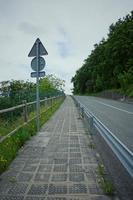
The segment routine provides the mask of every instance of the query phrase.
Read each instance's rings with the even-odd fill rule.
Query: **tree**
[[[108,37],[105,41],[104,37],[99,43],[94,45],[94,49],[84,62],[80,69],[77,70],[75,75],[71,80],[74,87],[73,92],[76,94],[84,94],[87,92],[96,92],[101,91],[107,89],[114,89],[123,88],[125,93],[130,86],[129,75],[131,78],[131,70],[133,67],[133,11],[124,18],[118,20],[115,24],[111,24],[109,28],[109,32]],[[122,85],[126,83],[126,87]]]
[[[41,94],[46,94],[47,97],[47,95],[50,96],[52,95],[53,96],[57,94],[65,92],[64,91],[65,81],[60,79],[55,76],[54,77],[51,73],[51,75],[48,75],[44,78],[40,79],[39,83],[40,91]]]

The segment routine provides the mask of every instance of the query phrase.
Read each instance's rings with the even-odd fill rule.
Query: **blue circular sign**
[[[44,68],[46,63],[45,62],[44,58],[43,57],[39,57],[38,60],[38,71],[42,71]],[[37,71],[37,57],[36,57],[32,59],[31,64],[31,68],[34,70],[32,71]]]

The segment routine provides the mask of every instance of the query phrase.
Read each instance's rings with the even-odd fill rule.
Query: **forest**
[[[84,61],[83,65],[77,70],[75,75],[72,79],[73,87],[73,94],[92,94],[100,92],[106,90],[111,90],[118,91],[128,96],[133,97],[133,10],[132,12],[123,18],[118,20],[115,24],[110,25],[108,34],[106,39],[103,38],[99,43],[94,45],[94,48],[91,53]]]

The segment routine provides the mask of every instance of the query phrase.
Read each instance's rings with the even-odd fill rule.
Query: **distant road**
[[[96,97],[80,96],[75,96],[83,105],[87,107],[87,109],[91,111],[104,125],[116,135],[119,140],[121,140],[133,153],[133,104],[129,104],[116,101],[112,100],[105,99]]]

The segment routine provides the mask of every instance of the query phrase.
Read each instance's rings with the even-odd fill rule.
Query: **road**
[[[132,151],[133,153],[133,104],[129,104],[112,100],[105,99],[96,97],[80,96],[75,96],[83,105],[87,107],[87,109],[93,113],[110,131],[112,131],[117,138],[128,147],[128,149]]]

